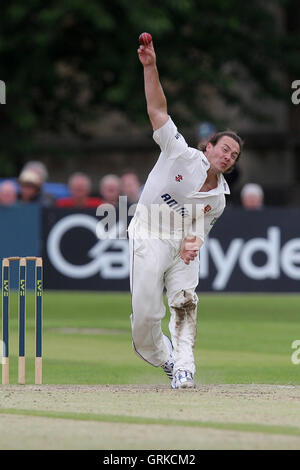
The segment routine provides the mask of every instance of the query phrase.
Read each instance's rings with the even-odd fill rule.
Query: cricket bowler
[[[231,170],[240,156],[243,143],[238,135],[230,131],[221,132],[212,136],[202,150],[189,147],[185,140],[168,114],[166,99],[159,78],[156,62],[156,56],[152,41],[146,45],[141,45],[138,50],[138,56],[144,71],[144,84],[148,115],[154,131],[153,136],[161,151],[159,158],[147,179],[133,218],[128,229],[130,246],[130,284],[132,299],[132,310],[131,319],[133,347],[138,356],[154,366],[161,367],[171,380],[171,388],[176,389],[195,388],[194,376],[195,372],[194,349],[197,325],[197,308],[198,298],[195,291],[199,281],[199,268],[200,264],[199,251],[216,220],[221,216],[225,207],[225,194],[231,193],[223,174]],[[162,333],[161,322],[166,312],[163,300],[164,289],[167,297],[170,314],[169,328],[171,339]]]

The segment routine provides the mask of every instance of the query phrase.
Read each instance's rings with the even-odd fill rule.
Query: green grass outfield
[[[137,357],[132,350],[130,324],[131,301],[129,294],[44,292],[44,309],[43,386],[29,385],[34,383],[34,299],[32,294],[27,300],[27,382],[26,386],[14,385],[17,381],[17,350],[18,344],[17,293],[11,295],[10,336],[11,340],[10,385],[0,387],[0,449],[104,449],[121,449],[300,449],[300,366],[292,363],[292,343],[300,338],[300,295],[244,295],[200,294],[197,343],[195,349],[197,388],[192,390],[171,390],[169,381],[160,368],[154,368]],[[163,322],[163,330],[168,333],[168,315]]]
[[[195,356],[197,371],[197,382],[201,384],[234,384],[253,383],[276,384],[300,384],[300,365],[292,364],[291,357],[294,351],[291,346],[294,340],[300,340],[300,295],[245,295],[199,294],[198,321],[198,332],[195,350]],[[52,292],[44,293],[43,354],[43,381],[47,384],[167,384],[168,380],[162,371],[149,365],[140,359],[133,353],[131,345],[130,318],[131,306],[129,294],[111,293],[104,294],[100,293]],[[32,384],[34,380],[33,360],[34,352],[34,327],[33,296],[29,296],[27,303],[26,343],[27,355],[27,381]],[[17,374],[17,347],[18,343],[17,304],[17,294],[11,296],[10,317],[11,383],[16,382]],[[168,312],[162,326],[164,331],[168,333]]]

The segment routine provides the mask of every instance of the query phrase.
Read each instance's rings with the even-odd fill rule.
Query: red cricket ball
[[[151,42],[152,41],[152,37],[149,33],[145,32],[144,32],[139,36],[139,40],[140,44],[145,45],[143,46],[148,46]]]

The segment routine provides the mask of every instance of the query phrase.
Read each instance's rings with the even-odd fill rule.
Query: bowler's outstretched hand
[[[156,57],[153,45],[153,44],[152,40],[149,45],[145,46],[146,45],[141,45],[137,50],[140,62],[141,62],[144,67],[150,66],[156,64]]]

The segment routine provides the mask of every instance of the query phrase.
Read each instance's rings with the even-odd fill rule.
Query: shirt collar
[[[207,171],[208,171],[210,167],[210,163],[206,156],[205,155],[202,151],[198,151],[200,152],[200,158],[201,158],[203,163],[206,170]]]
[[[219,183],[217,188],[216,189],[222,186],[222,191],[221,188],[220,188],[220,192],[223,192],[225,194],[230,194],[230,189],[226,180],[223,174],[221,173],[219,176]]]

